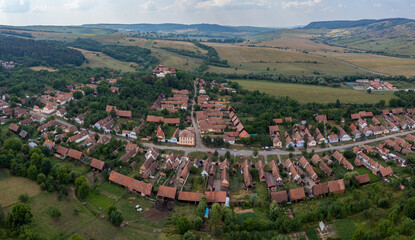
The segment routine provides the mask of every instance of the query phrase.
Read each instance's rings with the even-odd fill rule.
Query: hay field
[[[393,75],[415,76],[415,59],[401,58],[384,56],[372,54],[362,53],[349,53],[327,52],[315,52],[320,55],[334,58],[340,59],[361,67],[375,71]]]
[[[117,60],[101,52],[88,51],[83,49],[73,48],[81,52],[85,57],[88,61],[83,64],[83,66],[87,67],[98,68],[108,68],[116,70],[120,70],[124,72],[134,72],[136,71],[135,67],[138,67],[138,64],[131,62],[125,62]]]
[[[256,80],[230,80],[236,82],[243,87],[250,90],[258,90],[274,96],[287,96],[297,100],[301,103],[317,102],[326,103],[335,102],[338,98],[341,102],[348,103],[377,103],[382,99],[388,102],[393,96],[393,92],[373,92],[371,95],[364,91],[359,91],[350,89],[326,87],[309,85],[282,83],[277,83],[268,81]]]
[[[35,71],[40,71],[44,70],[50,72],[54,72],[59,70],[53,68],[41,66],[33,66],[35,67],[31,67],[29,68]]]
[[[23,177],[10,176],[9,171],[4,169],[0,169],[1,178],[0,179],[0,203],[3,207],[8,206],[14,203],[18,202],[18,198],[20,194],[26,193],[31,197],[38,195],[41,191],[39,185],[35,182]]]
[[[202,59],[193,58],[166,51],[161,49],[151,48],[152,53],[151,55],[161,60],[160,61],[160,62],[166,65],[172,67],[176,67],[174,68],[187,71],[193,69],[198,68],[203,61]]]

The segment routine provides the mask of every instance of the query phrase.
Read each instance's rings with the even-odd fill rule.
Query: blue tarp
[[[208,217],[209,215],[209,210],[210,209],[206,208],[205,215],[205,217]]]

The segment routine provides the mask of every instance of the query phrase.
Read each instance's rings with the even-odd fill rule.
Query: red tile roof
[[[364,175],[355,176],[355,179],[361,184],[365,184],[370,182],[370,178],[369,178],[368,174],[362,174]]]
[[[72,149],[69,149],[67,156],[68,156],[77,160],[80,160],[82,156],[82,152]]]
[[[162,197],[171,199],[175,199],[176,197],[177,188],[173,187],[163,186],[159,186],[158,193],[157,192],[157,197]]]
[[[286,190],[282,190],[284,191],[275,192],[271,192],[270,195],[271,201],[276,201],[277,203],[281,203],[289,201],[288,200],[288,195]]]
[[[105,162],[102,161],[97,159],[93,158],[91,163],[90,165],[91,167],[102,171],[104,167],[105,163]]]
[[[200,201],[203,195],[203,193],[190,192],[186,192],[180,191],[178,195],[178,200],[181,201],[198,202]]]
[[[224,191],[217,191],[213,192],[205,192],[206,199],[207,203],[225,203],[226,201],[226,192]]]
[[[295,189],[293,189],[289,190],[290,201],[295,201],[302,200],[305,196],[305,192],[303,187]]]

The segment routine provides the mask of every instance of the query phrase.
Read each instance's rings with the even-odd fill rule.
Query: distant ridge
[[[274,30],[274,28],[259,27],[243,26],[226,26],[215,24],[177,24],[173,23],[155,24],[148,24],[142,23],[144,24],[88,24],[82,25],[82,27],[95,28],[102,28],[115,30],[120,31],[145,32],[161,32],[165,33],[186,32],[201,32],[224,33],[252,33],[252,34],[264,32]]]
[[[326,21],[322,21],[312,22],[302,28],[305,29],[330,29],[347,28],[360,27],[367,26],[371,24],[385,22],[389,22],[395,25],[405,24],[411,22],[415,22],[415,20],[411,19],[401,18],[389,18],[385,19],[378,19],[380,20],[372,19],[352,20],[348,20]]]

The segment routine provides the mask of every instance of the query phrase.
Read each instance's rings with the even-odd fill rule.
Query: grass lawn
[[[350,218],[343,218],[345,219],[341,219],[334,222],[334,226],[338,236],[341,238],[339,239],[345,240],[352,239],[353,234],[355,230],[355,227]]]
[[[9,175],[9,171],[4,169],[0,169],[0,203],[3,207],[8,206],[14,203],[18,202],[18,198],[20,194],[27,193],[31,197],[38,195],[41,191],[39,185],[35,182],[29,179],[21,177],[11,176]]]
[[[111,195],[119,197],[125,194],[128,190],[117,185],[109,183],[110,182],[106,182],[100,185],[101,190],[107,193],[107,194],[111,194]]]
[[[338,98],[341,102],[348,103],[359,103],[363,102],[368,103],[377,103],[382,99],[388,102],[393,96],[393,92],[378,92],[370,94],[364,91],[359,91],[350,89],[326,87],[310,85],[283,83],[277,83],[269,81],[255,80],[232,80],[248,90],[258,90],[270,94],[270,95],[283,97],[287,96],[297,100],[301,103],[317,102],[326,103],[335,102]]]
[[[86,199],[89,204],[97,211],[100,212],[113,204],[114,200],[107,197],[96,191],[88,195],[87,199]]]
[[[129,194],[116,203],[115,205],[123,214],[126,221],[138,220],[139,219],[144,215],[144,213],[153,207],[153,203],[149,201],[149,200],[138,195],[133,194]],[[135,208],[136,205],[140,205],[140,207],[145,211],[141,212],[137,212]]]

